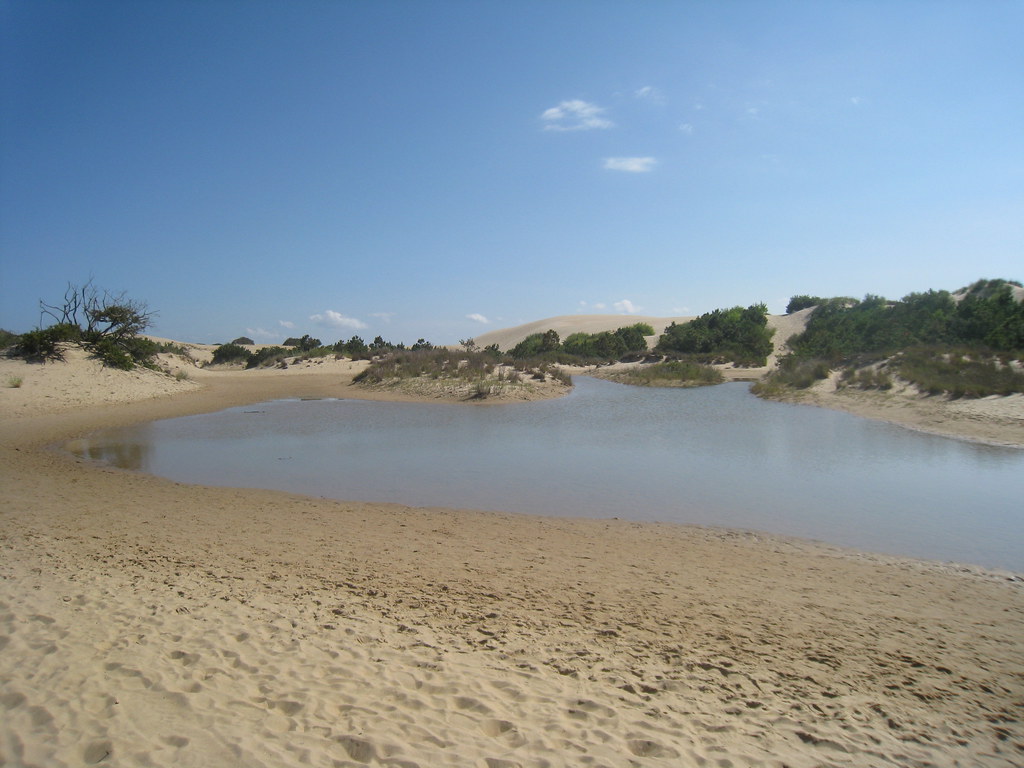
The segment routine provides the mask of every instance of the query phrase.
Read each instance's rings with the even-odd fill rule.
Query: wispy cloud
[[[683,133],[687,135],[693,135],[695,129],[693,125],[689,123],[683,123],[679,125],[679,130]]]
[[[656,164],[656,159],[652,157],[614,157],[610,158],[606,158],[604,164],[604,169],[635,173],[641,173],[650,172]]]
[[[295,328],[295,322],[282,320],[278,322],[280,326],[286,329],[291,330]]]
[[[663,104],[665,100],[661,92],[658,88],[651,86],[645,86],[633,92],[633,94],[636,99],[650,102],[656,104]]]
[[[850,103],[854,106],[860,106],[863,102],[863,98],[858,96],[854,96],[849,99]]]
[[[371,313],[370,316],[381,320],[386,323],[390,323],[391,319],[396,315],[392,312],[378,312],[376,313]]]
[[[326,310],[322,313],[318,313],[310,316],[310,320],[319,325],[332,328],[364,329],[368,327],[365,323],[357,319],[346,316],[334,310]]]
[[[485,316],[481,314],[477,313],[466,314],[466,318],[482,324],[488,324],[490,323],[489,319]]]
[[[569,100],[561,102],[558,106],[547,109],[541,114],[541,120],[545,123],[544,130],[557,131],[574,131],[600,129],[608,129],[614,127],[614,123],[604,117],[605,109],[594,104],[581,100]]]
[[[254,340],[261,340],[270,341],[280,339],[280,334],[269,331],[262,328],[257,327],[255,328],[246,328],[246,334]]]
[[[640,311],[641,307],[636,306],[629,299],[624,299],[613,303],[615,310],[624,314],[634,314]]]

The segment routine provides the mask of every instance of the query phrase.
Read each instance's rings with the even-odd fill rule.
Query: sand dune
[[[474,338],[479,347],[498,343],[499,348],[505,351],[509,350],[528,336],[537,333],[542,333],[550,329],[555,330],[563,340],[574,332],[597,333],[604,331],[613,331],[621,327],[642,323],[648,323],[654,328],[655,337],[660,336],[671,322],[682,323],[694,319],[690,317],[673,317],[669,318],[635,315],[611,314],[581,314],[557,316],[508,328],[490,331]]]
[[[336,395],[347,378],[341,368],[275,372],[204,372],[182,392],[133,379],[136,398],[117,403],[50,396],[44,405],[0,400],[0,473],[0,762],[7,765],[358,766],[738,766],[1019,765],[1024,751],[1024,581],[1009,574],[870,555],[761,534],[651,524],[534,517],[338,502],[265,491],[194,487],[81,462],[46,447],[102,426],[210,410],[271,397]],[[43,386],[26,382],[23,398]]]

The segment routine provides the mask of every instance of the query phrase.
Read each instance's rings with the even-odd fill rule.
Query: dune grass
[[[719,384],[724,381],[723,375],[717,370],[710,366],[688,361],[669,360],[662,362],[648,364],[602,375],[602,378],[606,378],[626,384],[638,386],[671,387],[693,387]]]

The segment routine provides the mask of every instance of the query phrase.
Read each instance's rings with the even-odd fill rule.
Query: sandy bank
[[[1004,575],[857,553],[779,537],[701,528],[520,516],[339,502],[264,491],[196,487],[79,462],[44,446],[103,426],[137,422],[285,396],[337,396],[341,371],[253,377],[223,372],[132,402],[4,406],[0,427],[3,493],[0,510],[0,759],[9,765],[356,766],[577,766],[782,765],[1018,765],[1024,752],[1024,593],[1021,582]]]
[[[858,416],[885,421],[916,430],[949,437],[996,445],[1024,448],[1024,395],[995,396],[978,399],[950,399],[946,397],[924,395],[907,385],[899,385],[886,392],[861,390],[854,388],[837,388],[838,374],[806,390],[792,390],[778,398],[791,402],[846,411]]]

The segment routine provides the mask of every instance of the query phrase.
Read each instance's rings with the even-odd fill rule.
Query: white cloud
[[[628,299],[624,299],[616,302],[613,305],[616,310],[617,311],[624,314],[633,314],[639,312],[641,308],[636,306]]]
[[[546,123],[543,130],[562,131],[573,131],[599,129],[607,129],[613,127],[614,123],[604,117],[605,109],[593,104],[580,100],[562,101],[558,106],[547,109],[542,113],[541,118]]]
[[[377,313],[371,313],[371,317],[373,317],[382,320],[386,323],[390,323],[391,319],[396,315],[392,312],[379,312]]]
[[[650,172],[653,168],[657,161],[652,157],[615,157],[611,158],[606,158],[604,164],[604,169],[636,173]]]
[[[333,328],[340,328],[363,329],[369,327],[364,323],[357,319],[348,317],[340,313],[333,310],[326,310],[322,313],[311,315],[309,319],[320,325]]]
[[[295,328],[295,323],[290,321],[281,320],[278,324],[282,327],[290,330]]]
[[[261,339],[269,341],[280,339],[280,334],[274,333],[258,327],[256,328],[246,328],[246,334],[255,340]]]
[[[679,127],[680,131],[687,135],[692,135],[694,132],[694,126],[689,123],[682,123]]]
[[[477,313],[473,313],[466,315],[466,318],[483,324],[490,324],[488,318],[481,314]]]
[[[645,86],[633,92],[634,97],[641,100],[646,100],[657,104],[661,104],[664,102],[664,98],[660,90],[652,86]]]

